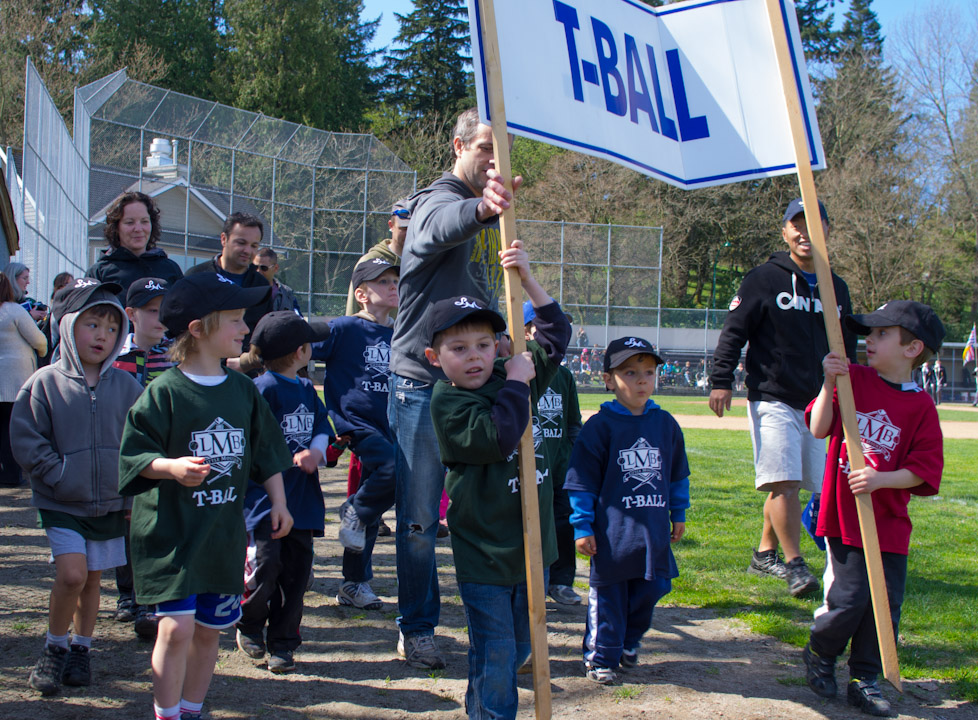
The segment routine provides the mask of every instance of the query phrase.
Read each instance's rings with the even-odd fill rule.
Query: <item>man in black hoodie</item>
[[[800,488],[819,494],[825,459],[825,444],[812,437],[803,418],[806,406],[817,395],[822,383],[822,358],[829,351],[815,272],[814,258],[801,199],[789,203],[783,218],[782,235],[789,252],[775,252],[764,264],[753,269],[745,277],[732,302],[715,351],[709,406],[720,418],[731,407],[732,383],[743,346],[749,343],[746,361],[746,380],[757,489],[766,493],[761,540],[749,563],[748,572],[785,579],[793,597],[817,592],[820,586],[800,554]],[[847,284],[833,273],[833,281],[840,317],[852,312]],[[846,354],[854,361],[856,338],[851,333],[845,333]],[[829,230],[827,212],[820,202],[820,213],[826,238]],[[784,561],[778,555],[779,544],[784,553]]]

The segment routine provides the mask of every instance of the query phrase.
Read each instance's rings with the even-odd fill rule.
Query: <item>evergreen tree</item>
[[[115,70],[124,65],[134,46],[141,44],[161,61],[165,69],[157,82],[167,89],[213,100],[212,77],[219,52],[218,24],[220,15],[220,0],[92,0],[88,3],[92,11],[87,26],[93,53],[99,60],[99,65]]]
[[[465,0],[413,0],[415,9],[407,15],[395,14],[400,23],[400,30],[394,41],[399,47],[391,51],[387,58],[385,83],[389,99],[408,113],[424,116],[431,113],[452,114],[472,104],[470,91],[471,77],[466,68],[472,58],[466,54],[470,44],[470,39]]]
[[[360,127],[377,94],[370,63],[373,55],[367,48],[376,30],[377,21],[361,22],[362,0],[226,0],[223,7],[226,29],[227,63],[221,70],[222,81],[218,99],[238,107],[322,129],[347,130]]]
[[[803,47],[808,61],[819,63],[831,61],[836,56],[838,40],[836,32],[832,28],[834,21],[834,15],[829,11],[835,4],[836,0],[799,0],[796,4],[796,15]]]
[[[839,35],[842,53],[861,53],[864,60],[878,62],[882,61],[883,43],[883,38],[880,25],[875,12],[871,8],[872,0],[851,0],[847,11],[844,16],[845,20]]]

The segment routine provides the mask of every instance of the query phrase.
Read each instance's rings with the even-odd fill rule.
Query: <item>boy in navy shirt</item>
[[[528,351],[507,359],[496,359],[496,334],[507,329],[502,317],[471,297],[451,297],[432,304],[425,319],[433,335],[424,353],[431,364],[442,369],[449,381],[438,382],[432,393],[431,414],[442,461],[448,468],[445,485],[451,500],[448,517],[459,592],[465,609],[470,644],[466,706],[469,718],[515,718],[518,706],[516,672],[531,652],[517,455],[520,439],[530,419],[530,403],[536,403],[556,372],[570,338],[571,329],[561,309],[530,274],[528,258],[520,241],[499,255],[503,268],[515,267],[536,312],[537,342],[528,343]],[[553,509],[553,490],[550,475],[537,471],[543,563],[546,568],[557,559]]]
[[[393,506],[395,498],[394,447],[387,416],[390,345],[393,333],[391,312],[397,309],[398,268],[383,258],[375,257],[357,264],[352,275],[353,294],[361,309],[356,315],[338,317],[330,323],[330,337],[313,348],[313,359],[325,361],[324,393],[337,434],[350,438],[350,447],[361,463],[361,480],[358,490],[341,506],[339,539],[344,548],[342,582],[336,597],[340,604],[371,610],[381,609],[383,603],[368,583],[372,578],[371,558],[382,515]]]
[[[656,368],[663,362],[648,342],[635,336],[612,340],[605,353],[603,378],[607,389],[615,392],[616,400],[602,404],[600,411],[586,422],[574,446],[564,486],[569,493],[577,550],[591,558],[590,586],[584,646],[584,660],[586,677],[600,684],[615,684],[617,667],[636,667],[641,638],[650,626],[656,603],[671,590],[671,579],[679,575],[671,547],[685,532],[685,509],[689,507],[689,471],[682,432],[674,418],[649,398],[655,388]]]
[[[245,566],[245,592],[236,634],[238,648],[251,657],[261,659],[269,651],[268,669],[274,673],[287,673],[295,668],[293,652],[301,645],[300,627],[303,610],[303,597],[307,587],[313,559],[313,537],[324,535],[325,506],[317,468],[323,462],[331,437],[327,411],[311,382],[298,376],[299,369],[306,367],[311,355],[311,343],[322,341],[330,332],[325,323],[305,321],[291,310],[270,312],[259,320],[252,336],[252,347],[262,358],[267,371],[254,381],[278,422],[293,455],[294,467],[282,472],[287,506],[293,518],[292,530],[285,537],[273,538],[270,512],[271,502],[265,489],[253,479],[249,482],[244,501],[245,522],[249,540]]]

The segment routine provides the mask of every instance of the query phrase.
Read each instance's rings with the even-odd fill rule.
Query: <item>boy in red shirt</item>
[[[942,434],[933,400],[910,378],[914,369],[940,348],[946,330],[932,308],[914,301],[891,301],[871,314],[847,316],[845,320],[849,330],[865,336],[868,367],[850,364],[831,351],[823,360],[824,380],[820,394],[810,405],[807,412],[810,429],[816,438],[830,437],[817,530],[828,541],[824,604],[816,611],[810,639],[803,652],[808,684],[821,697],[835,697],[837,689],[833,665],[851,639],[849,663],[851,679],[847,688],[847,701],[869,715],[889,716],[890,706],[881,693],[876,677],[882,669],[854,495],[871,492],[894,633],[897,633],[906,580],[911,523],[907,512],[911,495],[933,495],[938,492],[943,466]],[[861,441],[867,467],[851,472],[835,390],[837,377],[848,373],[851,377]]]

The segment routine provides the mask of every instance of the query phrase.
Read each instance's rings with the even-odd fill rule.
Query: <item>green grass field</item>
[[[753,489],[750,439],[745,431],[684,430],[691,471],[692,506],[687,516],[687,534],[675,550],[681,574],[666,602],[708,608],[744,621],[749,627],[800,647],[805,644],[812,615],[822,598],[793,599],[786,593],[783,581],[756,577],[745,572],[751,548],[755,546],[760,533],[762,496]],[[902,675],[907,678],[935,677],[951,682],[956,695],[974,702],[978,701],[978,570],[978,487],[972,479],[978,458],[978,440],[946,440],[945,449],[946,464],[939,497],[913,499],[910,510],[914,523],[906,593],[900,627],[899,652]],[[803,537],[803,551],[814,573],[820,577],[825,559],[808,536]]]

